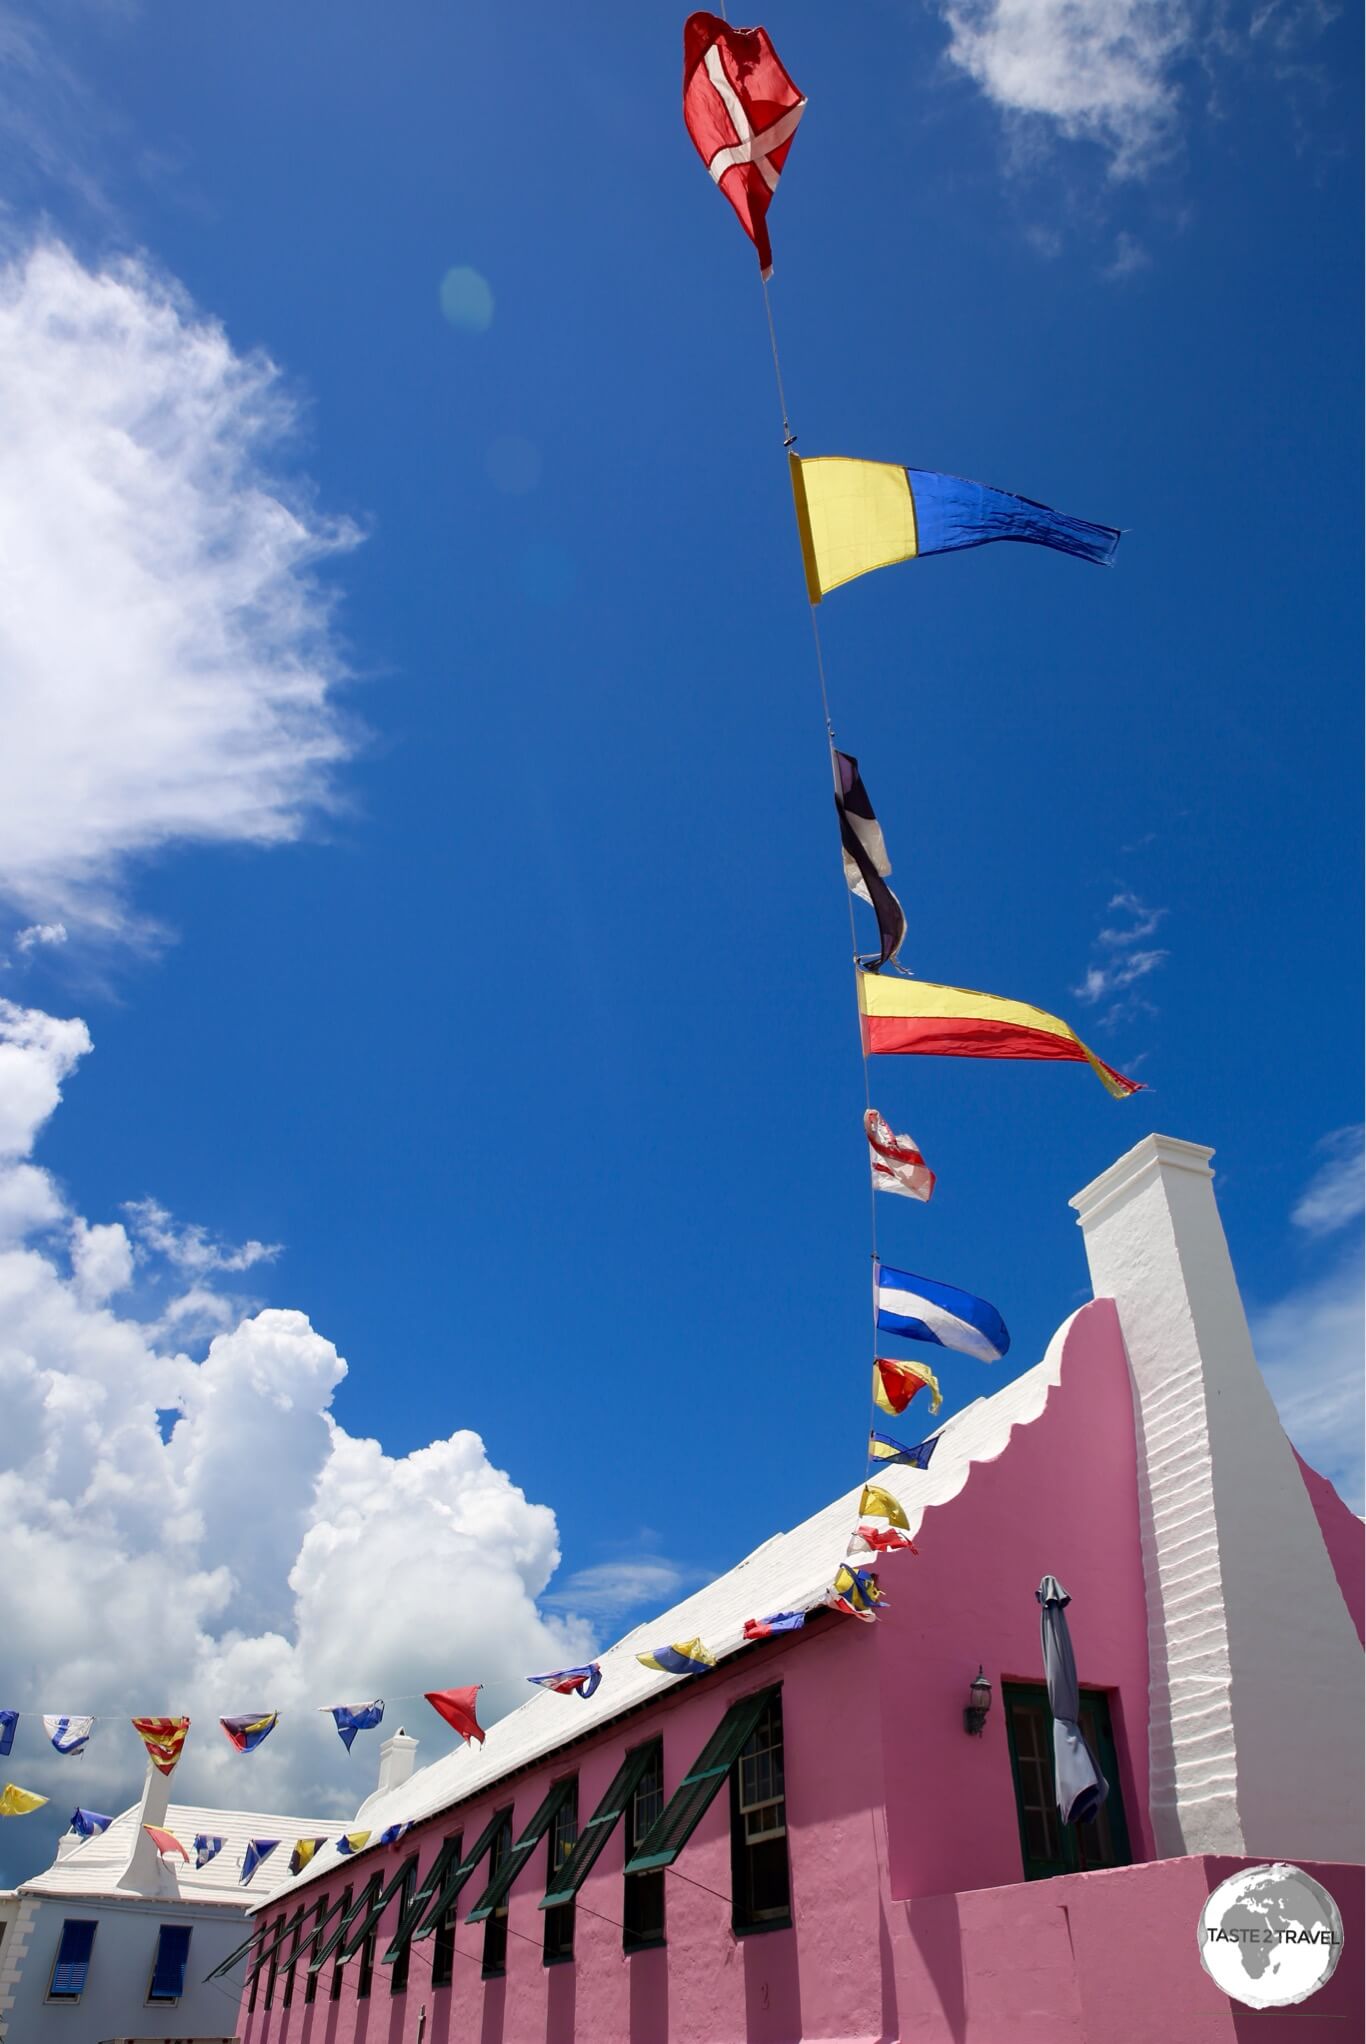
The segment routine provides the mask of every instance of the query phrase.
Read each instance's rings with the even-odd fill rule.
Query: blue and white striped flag
[[[879,1261],[874,1264],[874,1293],[878,1328],[969,1354],[982,1362],[998,1362],[1010,1348],[1010,1336],[997,1310],[986,1301],[951,1286],[889,1267]]]
[[[94,1717],[89,1715],[65,1715],[43,1714],[44,1728],[55,1750],[62,1755],[78,1755],[83,1752],[93,1729]]]

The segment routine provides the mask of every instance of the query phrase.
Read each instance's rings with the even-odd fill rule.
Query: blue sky
[[[88,620],[99,705],[133,758],[103,809],[98,759],[24,753],[70,674],[33,649],[1,679],[14,788],[29,791],[44,853],[0,825],[7,1001],[87,1025],[94,1052],[58,1051],[65,1102],[33,1139],[64,1205],[33,1238],[65,1281],[70,1214],[132,1243],[126,1281],[101,1304],[196,1360],[241,1311],[296,1308],[349,1362],[331,1414],[412,1475],[429,1445],[469,1428],[525,1498],[554,1511],[563,1562],[545,1584],[546,1529],[518,1584],[529,1615],[505,1653],[605,1638],[859,1478],[867,1419],[867,1189],[845,899],[754,254],[690,148],[678,115],[681,14],[336,6],[92,7],[4,21],[23,62],[2,107],[11,308],[33,243],[63,244],[68,265],[9,352],[66,321],[92,389],[103,373],[96,282],[114,266],[161,336],[120,350],[119,377],[195,378],[197,321],[219,321],[224,350],[193,431],[147,435],[166,601],[183,596],[182,502],[203,522],[180,653],[230,619],[261,669],[310,677],[264,757],[197,752],[197,707],[111,655],[125,617],[53,515],[52,616]],[[991,1298],[1014,1334],[1000,1369],[943,1358],[950,1409],[1032,1363],[1086,1287],[1067,1197],[1150,1128],[1215,1146],[1222,1213],[1269,1374],[1298,1443],[1359,1504],[1359,637],[1358,28],[1351,11],[1284,4],[1255,12],[1102,0],[1085,47],[1051,0],[1014,36],[999,0],[834,9],[792,0],[765,19],[809,106],[773,208],[774,307],[798,445],[974,475],[1127,531],[1113,573],[1009,546],[914,564],[837,591],[820,614],[839,742],[858,755],[888,838],[918,974],[1041,1003],[1151,1090],[1117,1104],[1080,1068],[900,1059],[874,1069],[874,1101],[940,1174],[932,1206],[883,1201],[883,1256]],[[214,581],[228,529],[271,557],[270,603],[238,611]],[[57,1636],[12,1673],[28,1708],[99,1708],[47,1686],[81,1661]],[[329,1751],[279,1775],[280,1808],[350,1807]],[[163,738],[184,783],[150,815],[137,764]],[[197,1563],[246,1572],[231,1516]],[[464,1632],[429,1680],[479,1679]],[[293,507],[294,537],[256,525],[263,490]],[[176,1285],[229,1301],[165,1317]],[[354,1634],[358,1684],[394,1680]],[[452,1584],[423,1586],[429,1643]],[[70,474],[36,442],[33,476]]]

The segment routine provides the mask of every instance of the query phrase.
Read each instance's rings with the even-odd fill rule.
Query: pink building
[[[1150,1136],[1075,1199],[1096,1297],[1064,1323],[1037,1367],[947,1421],[928,1469],[897,1468],[879,1479],[904,1503],[921,1551],[885,1557],[879,1572],[889,1606],[874,1626],[821,1607],[856,1518],[857,1490],[759,1548],[726,1575],[611,1648],[592,1700],[538,1693],[473,1746],[413,1773],[413,1740],[388,1741],[379,1790],[356,1816],[357,1829],[412,1825],[396,1843],[343,1859],[332,1846],[260,1912],[237,2026],[245,2044],[708,2044],[875,2040],[888,2044],[1203,2044],[1252,2035],[1265,2041],[1360,2033],[1362,1525],[1287,1443],[1257,1367],[1214,1199],[1206,1149]],[[1335,1977],[1306,2005],[1254,2012],[1228,1999],[1200,1965],[1196,1918],[1206,1895],[1237,1867],[1281,1859],[1314,1873],[1339,1904],[1347,1934]],[[1082,1692],[1082,1725],[1112,1787],[1094,1823],[1063,1829],[1056,1811],[1035,1589],[1047,1572],[1063,1581]],[[668,1678],[641,1668],[636,1653],[697,1635],[718,1657],[709,1674]],[[802,1630],[746,1644],[744,1621],[794,1609],[812,1613]],[[993,1693],[980,1731],[964,1720],[979,1665]]]

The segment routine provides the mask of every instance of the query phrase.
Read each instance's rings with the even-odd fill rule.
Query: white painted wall
[[[224,1978],[206,1985],[203,1977],[245,1939],[249,1928],[246,1914],[220,1905],[189,1906],[152,1900],[37,1896],[21,1896],[21,1922],[10,1930],[0,1951],[0,2033],[6,2044],[100,2044],[111,2038],[233,2040],[245,1961]],[[65,1919],[98,1923],[85,1991],[78,2004],[46,2002],[46,1994]],[[192,1924],[185,1993],[179,2002],[147,2005],[146,1996],[162,1923]],[[13,1969],[5,1963],[13,1954],[18,1963]]]
[[[1363,1665],[1360,1648],[1299,1470],[1258,1367],[1218,1210],[1208,1148],[1153,1134],[1074,1197],[1096,1296],[1115,1299],[1128,1351],[1135,1398],[1151,1665],[1150,1742],[1152,1817],[1158,1850],[1163,1856],[1206,1852],[1355,1861],[1361,1849]]]

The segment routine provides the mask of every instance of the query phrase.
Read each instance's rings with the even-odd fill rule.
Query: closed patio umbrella
[[[1059,1814],[1064,1825],[1091,1821],[1107,1797],[1109,1788],[1079,1729],[1079,1690],[1074,1656],[1065,1608],[1071,1598],[1054,1576],[1046,1574],[1035,1594],[1041,1608],[1041,1640],[1049,1703],[1054,1719],[1054,1751],[1056,1786]]]

